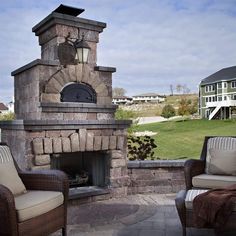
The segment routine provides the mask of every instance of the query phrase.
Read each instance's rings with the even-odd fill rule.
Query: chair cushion
[[[192,209],[193,207],[193,201],[196,196],[209,190],[205,189],[196,189],[198,190],[192,189],[194,190],[189,190],[187,193],[185,200],[185,207],[188,209]],[[236,211],[236,201],[234,207],[234,209],[232,210]]]
[[[208,170],[210,174],[223,175],[236,175],[236,150],[225,150],[209,149],[210,156],[211,156],[209,164],[209,168]]]
[[[42,191],[30,190],[23,194],[15,197],[15,204],[17,212],[18,220],[20,222],[24,221],[43,214],[48,212],[53,209],[63,204],[64,198],[63,194],[61,192],[49,191]]]
[[[193,187],[205,189],[203,188],[219,188],[228,186],[234,184],[236,184],[236,176],[215,175],[214,175],[203,174],[195,176],[192,179],[192,183]]]
[[[8,188],[15,196],[23,193],[26,192],[26,189],[22,181],[19,176],[15,167],[11,153],[9,147],[7,146],[0,145],[0,184],[1,184]]]
[[[210,150],[212,149],[220,151],[226,150],[225,151],[230,151],[236,150],[236,138],[228,137],[215,137],[213,138],[209,138],[207,142],[207,146],[206,161],[206,166],[205,171],[207,174],[211,174],[209,170],[210,163],[211,157]]]

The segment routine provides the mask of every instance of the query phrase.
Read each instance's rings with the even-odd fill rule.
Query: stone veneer
[[[128,194],[149,193],[176,193],[180,190],[185,188],[184,170],[183,169],[185,160],[157,160],[153,161],[128,161],[128,174],[130,177],[130,184],[128,188]]]
[[[54,11],[35,26],[32,29],[39,38],[39,43],[41,47],[41,59],[37,59],[22,67],[12,72],[14,79],[15,108],[16,120],[11,122],[0,122],[0,126],[2,130],[2,141],[7,143],[10,147],[17,162],[22,169],[51,169],[51,157],[53,154],[66,153],[99,151],[109,156],[109,174],[107,184],[112,196],[120,197],[127,194],[127,188],[130,179],[128,175],[126,157],[127,137],[126,128],[130,126],[131,121],[116,121],[114,116],[117,106],[112,105],[112,75],[117,68],[97,66],[97,44],[99,41],[99,35],[107,25],[105,23],[76,17],[66,11],[62,14]],[[57,52],[58,44],[63,43],[68,35],[75,40],[83,33],[85,34],[85,40],[91,48],[87,64],[75,64],[63,66],[59,64]],[[79,83],[89,87],[93,90],[96,95],[96,103],[61,102],[61,93],[64,88],[73,83]]]
[[[29,169],[33,170],[44,169],[50,169],[51,154],[93,151],[102,151],[109,155],[109,183],[110,193],[115,197],[127,195],[127,189],[130,182],[127,169],[127,155],[126,148],[127,136],[126,132],[123,128],[126,124],[118,121],[114,122],[100,122],[100,127],[96,121],[80,122],[75,122],[70,124],[66,124],[58,121],[58,125],[42,122],[32,122],[14,121],[10,123],[5,121],[1,124],[3,132],[2,133],[2,141],[6,142],[12,149],[13,154],[21,169]]]

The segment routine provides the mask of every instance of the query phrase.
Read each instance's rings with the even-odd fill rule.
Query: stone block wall
[[[114,114],[116,107],[111,105],[112,103],[112,74],[115,70],[115,68],[110,68],[98,67],[92,68],[88,65],[84,65],[80,64],[76,65],[71,65],[64,68],[59,67],[55,64],[40,60],[37,60],[25,66],[25,68],[21,68],[12,73],[15,77],[15,107],[16,119],[33,120],[92,120],[105,120],[114,119]],[[71,83],[77,83],[77,82],[86,84],[92,87],[96,93],[97,103],[84,105],[80,104],[68,103],[63,108],[63,104],[60,100],[60,93],[65,86]],[[46,103],[47,108],[44,107]],[[50,102],[51,108],[49,105]]]
[[[175,193],[182,189],[185,189],[185,184],[183,167],[185,161],[179,160],[175,161],[128,161],[128,173],[131,182],[128,188],[128,194],[157,193]]]
[[[13,155],[21,169],[35,170],[46,169],[51,169],[51,154],[64,153],[95,151],[101,151],[106,153],[109,157],[109,174],[108,178],[111,197],[119,197],[127,195],[128,190],[128,186],[130,183],[130,178],[128,175],[126,154],[127,156],[126,147],[126,131],[123,129],[119,130],[107,129],[92,129],[66,130],[50,130],[36,131],[12,130],[2,129],[2,141],[7,143],[9,145]]]

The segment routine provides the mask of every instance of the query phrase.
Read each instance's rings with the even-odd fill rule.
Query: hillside
[[[236,120],[187,120],[185,121],[171,121],[165,122],[140,125],[136,128],[138,132],[139,131],[150,131],[158,133],[153,137],[157,146],[155,150],[155,157],[163,159],[195,158],[199,158],[200,153],[202,148],[203,142],[205,136],[235,136],[235,130]]]
[[[159,103],[144,103],[140,104],[124,105],[123,105],[119,107],[125,110],[129,110],[133,111],[136,115],[138,117],[142,117],[159,116],[161,115],[162,109],[165,105],[169,104],[173,106],[176,110],[177,112],[178,108],[179,102],[183,97],[187,99],[193,100],[198,99],[198,95],[196,94],[186,94],[182,95],[183,94],[180,95],[166,96],[166,98],[165,102]]]

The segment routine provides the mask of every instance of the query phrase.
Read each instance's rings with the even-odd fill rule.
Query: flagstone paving
[[[78,206],[70,206],[68,210],[68,235],[71,236],[175,236],[182,235],[182,231],[181,226],[174,203],[175,194],[148,194],[142,195],[139,194],[135,195],[130,195],[124,198],[107,200],[85,204]],[[187,229],[187,236],[214,236],[214,230],[198,229],[192,229]],[[223,235],[231,236],[236,235],[236,232],[230,232]],[[50,236],[57,236],[61,235],[59,231]]]

